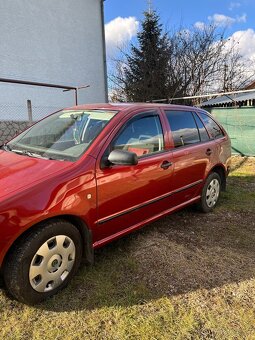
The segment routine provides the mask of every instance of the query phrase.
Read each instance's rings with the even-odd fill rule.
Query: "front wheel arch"
[[[8,291],[14,298],[24,303],[33,304],[38,303],[53,295],[66,286],[70,281],[77,271],[81,262],[82,256],[82,240],[81,235],[76,227],[68,221],[61,219],[55,219],[47,223],[43,222],[39,224],[35,229],[29,229],[29,233],[24,233],[15,244],[6,257],[5,264],[3,268],[3,275],[5,284]],[[31,282],[33,275],[40,276],[39,284],[47,286],[43,291],[35,290]],[[30,279],[30,270],[38,270],[38,266],[42,266],[41,276],[33,273]],[[44,248],[44,253],[37,251],[48,242],[47,249]],[[40,263],[33,263],[35,255],[41,259]],[[51,245],[48,241],[56,241]],[[63,235],[66,241],[63,244]],[[54,265],[57,258],[57,266]],[[48,268],[50,264],[53,268]]]
[[[81,235],[83,243],[83,259],[85,263],[90,265],[94,264],[94,256],[93,241],[92,232],[88,227],[86,223],[80,218],[76,216],[72,215],[62,215],[58,217],[62,219],[63,219],[73,224],[79,231]]]
[[[4,256],[1,267],[1,274],[5,264],[6,260],[8,256],[14,249],[17,243],[19,243],[22,238],[29,234],[39,226],[46,223],[50,223],[61,220],[69,222],[75,226],[78,230],[80,234],[82,239],[83,251],[83,263],[91,265],[94,263],[94,250],[92,244],[93,244],[92,239],[92,234],[91,230],[87,227],[86,223],[80,218],[76,216],[72,215],[60,215],[58,216],[52,217],[41,221],[35,224],[26,230],[20,235],[14,241]]]

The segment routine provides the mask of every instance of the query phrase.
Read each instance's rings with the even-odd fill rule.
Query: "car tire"
[[[219,199],[221,188],[221,179],[218,173],[213,172],[208,176],[203,187],[201,196],[200,200],[196,205],[197,210],[202,211],[200,212],[208,213],[212,211],[216,205]]]
[[[9,293],[16,299],[21,302],[32,305],[38,303],[55,294],[67,285],[78,270],[82,257],[82,243],[81,236],[77,228],[72,224],[64,220],[56,220],[38,225],[37,228],[26,234],[17,242],[8,255],[5,263],[3,273],[5,285]]]

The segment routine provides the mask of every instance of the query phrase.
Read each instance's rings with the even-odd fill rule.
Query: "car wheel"
[[[202,212],[207,213],[213,210],[217,203],[220,195],[221,187],[221,180],[220,176],[216,173],[214,172],[209,175],[206,180],[203,188],[202,191],[200,202],[196,205],[197,209]]]
[[[81,261],[82,255],[82,243],[80,234],[76,227],[70,223],[63,220],[58,220],[47,223],[43,223],[34,230],[23,236],[13,248],[5,261],[4,270],[4,280],[8,291],[13,297],[22,302],[30,304],[36,304],[53,295],[66,286],[77,271]]]

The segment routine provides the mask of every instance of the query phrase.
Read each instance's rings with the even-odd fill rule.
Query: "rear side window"
[[[163,134],[161,125],[160,120],[158,115],[151,114],[147,116],[145,115],[135,117],[129,121],[117,137],[113,143],[112,149],[126,150],[137,154],[137,156],[141,156],[152,153],[162,151],[164,148]]]
[[[215,139],[223,137],[224,135],[221,129],[217,123],[215,121],[205,114],[200,112],[201,113],[199,113],[209,133],[211,137]]]
[[[166,115],[171,129],[175,147],[178,147],[190,145],[200,142],[200,138],[198,129],[192,113],[191,112],[181,111],[166,111]]]
[[[195,119],[197,126],[198,127],[200,136],[201,142],[204,142],[209,140],[209,136],[201,120],[197,115],[196,113],[193,113],[193,115]]]

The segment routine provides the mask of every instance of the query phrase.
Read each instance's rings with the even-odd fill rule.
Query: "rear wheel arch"
[[[214,171],[210,172],[204,183],[199,201],[195,204],[195,208],[200,211],[204,213],[208,213],[212,211],[217,203],[220,195],[221,187],[221,178],[218,172]]]
[[[216,165],[216,166],[212,168],[209,174],[213,173],[217,173],[220,177],[221,181],[221,189],[222,191],[226,191],[226,176],[227,178],[225,168],[221,165]]]

